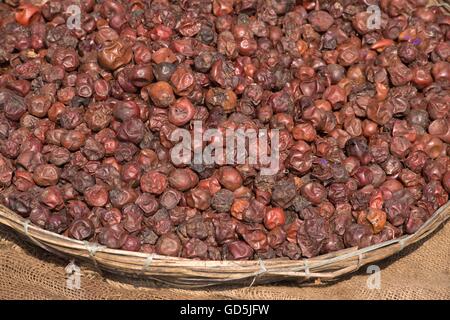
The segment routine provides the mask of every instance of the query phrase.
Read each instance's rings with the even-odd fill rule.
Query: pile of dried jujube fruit
[[[450,19],[437,8],[427,8],[424,0],[365,1],[382,9],[378,18],[364,1],[342,0],[132,0],[51,0],[27,5],[15,0],[5,0],[0,5],[0,184],[3,204],[42,228],[80,240],[94,241],[111,248],[199,259],[246,259],[284,257],[296,259],[315,256],[353,246],[364,247],[415,232],[437,209],[448,201],[450,182]],[[182,127],[191,131],[193,120],[201,120],[205,128],[228,128],[279,129],[280,169],[275,175],[262,175],[258,165],[193,165],[175,166],[171,160],[172,131]],[[73,27],[77,20],[68,6],[81,4],[81,30]]]

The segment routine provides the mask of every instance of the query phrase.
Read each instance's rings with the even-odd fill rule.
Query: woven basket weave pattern
[[[362,249],[350,248],[309,259],[299,260],[275,259],[254,261],[202,261],[111,249],[92,243],[79,241],[50,232],[30,224],[29,220],[22,218],[4,206],[0,206],[0,223],[8,226],[27,237],[37,245],[57,255],[68,255],[82,259],[90,259],[99,268],[117,273],[153,279],[176,286],[199,287],[225,283],[239,283],[244,279],[253,279],[253,283],[263,283],[289,279],[307,280],[317,278],[325,280],[334,279],[357,270],[364,265],[390,256],[400,251],[430,234],[445,222],[450,216],[450,201],[435,213],[415,234],[405,236]]]

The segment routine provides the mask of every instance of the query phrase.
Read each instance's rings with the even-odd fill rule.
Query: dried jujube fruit
[[[183,169],[176,169],[171,172],[168,178],[168,183],[169,181],[170,186],[177,190],[182,191],[186,191],[190,189],[191,189],[197,185],[199,180],[197,174],[193,171],[191,169],[185,168]]]
[[[106,44],[106,45],[103,49],[99,51],[98,56],[98,61],[100,65],[104,68],[108,70],[113,71],[124,65],[129,63],[133,56],[131,47],[123,40],[117,39]]]
[[[254,250],[257,251],[266,251],[269,249],[268,244],[267,236],[264,231],[260,230],[254,230],[256,231],[251,231],[243,234],[244,241]]]
[[[282,180],[277,183],[274,187],[271,198],[273,203],[274,204],[283,208],[285,208],[289,207],[293,199],[295,198],[296,194],[296,187],[294,182],[292,178],[287,180]]]
[[[314,204],[320,204],[326,197],[326,189],[320,183],[312,181],[313,182],[309,182],[302,186],[301,192],[303,197],[310,202]]]
[[[16,212],[22,216],[23,217],[27,218],[30,214],[32,210],[33,203],[33,198],[30,194],[26,193],[14,193],[16,194],[9,195],[7,199],[7,204],[10,209]]]
[[[143,211],[135,204],[126,204],[122,209],[122,216],[123,220],[122,221],[124,229],[130,233],[133,233],[141,230],[142,228],[143,216]]]
[[[235,260],[246,260],[250,258],[253,254],[254,252],[252,248],[249,245],[242,241],[234,241],[226,244],[226,248],[229,258]]]
[[[122,246],[121,249],[129,251],[139,251],[141,248],[141,242],[139,238],[133,235],[129,235],[131,234],[127,235],[125,242]]]
[[[211,202],[211,206],[216,210],[219,212],[229,212],[233,203],[234,199],[234,196],[232,191],[226,189],[222,189],[217,192],[214,195]]]
[[[352,247],[354,246],[359,248],[363,248],[369,246],[371,242],[372,234],[372,230],[370,226],[352,223],[347,229],[344,235],[344,241],[346,245]]]
[[[135,190],[130,188],[114,188],[109,191],[109,198],[112,206],[116,208],[122,208],[124,205],[135,202],[138,196]]]
[[[168,185],[168,181],[166,175],[160,172],[156,171],[150,171],[146,173],[141,177],[140,185],[143,192],[146,192],[154,194],[158,194],[158,195],[164,192]]]
[[[170,106],[175,100],[175,96],[172,88],[168,82],[163,81],[159,81],[148,86],[147,89],[150,97],[153,103],[158,107],[166,108]]]
[[[60,175],[60,169],[53,165],[47,164],[43,164],[38,166],[37,166],[33,174],[33,179],[37,185],[42,186],[49,186],[56,185],[59,179]]]
[[[180,255],[182,247],[180,240],[177,236],[178,235],[171,233],[167,233],[169,234],[162,235],[158,240],[156,244],[156,252],[159,254],[168,256],[172,256],[176,257]]]
[[[206,259],[208,256],[208,245],[204,242],[198,239],[193,238],[195,239],[190,239],[189,241],[184,244],[183,249],[182,256],[188,258]]]
[[[29,216],[30,221],[34,224],[44,229],[50,216],[50,210],[42,206],[37,206],[32,209]]]
[[[282,226],[285,224],[286,220],[285,214],[282,208],[272,208],[267,210],[266,210],[264,218],[264,225],[265,225],[267,229],[271,230],[277,227]]]
[[[159,206],[159,204],[155,196],[147,193],[141,193],[135,202],[143,211],[145,215],[149,215],[154,213],[158,210]]]
[[[239,171],[234,168],[229,166],[226,166],[219,169],[218,178],[220,183],[227,189],[234,191],[240,187],[243,183],[243,181],[242,177],[239,172]]]
[[[74,220],[71,224],[69,228],[69,235],[74,238],[78,240],[86,240],[90,238],[94,235],[95,229],[93,224],[90,220],[85,218],[81,218],[81,219]]]
[[[379,209],[373,208],[369,208],[369,210],[366,217],[372,226],[373,230],[373,233],[378,233],[382,231],[385,225],[386,221],[386,213],[383,211]]]
[[[94,185],[94,186],[86,188],[84,192],[84,194],[85,200],[87,204],[93,207],[101,207],[105,206],[109,199],[107,198],[109,197],[107,188],[101,185]]]
[[[50,215],[46,222],[45,228],[51,232],[60,233],[64,232],[69,226],[69,220],[65,213],[61,212],[62,213],[54,213]]]
[[[50,209],[61,209],[64,203],[64,200],[62,194],[59,189],[55,186],[52,186],[45,189],[44,189],[39,198],[40,202]]]
[[[186,192],[185,197],[186,198],[186,202],[190,207],[195,208],[201,210],[205,210],[209,208],[211,203],[211,198],[210,193],[206,190],[199,188],[195,188]]]
[[[120,224],[115,224],[108,227],[105,227],[101,229],[98,236],[98,240],[100,244],[104,245],[109,248],[116,249],[120,248],[124,245],[128,235],[124,229]]]
[[[182,197],[182,193],[176,190],[171,189],[167,189],[160,197],[160,205],[169,210],[175,208],[178,204],[180,201]]]
[[[122,214],[120,210],[116,208],[112,208],[110,209],[106,209],[101,212],[100,217],[101,222],[104,227],[113,225],[118,224],[121,222],[122,218]]]

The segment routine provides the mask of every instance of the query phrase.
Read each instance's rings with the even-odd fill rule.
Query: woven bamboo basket
[[[434,213],[432,217],[413,234],[405,236],[361,249],[354,247],[308,259],[298,260],[291,260],[284,258],[265,260],[239,261],[203,261],[111,249],[94,243],[80,241],[47,231],[31,224],[29,220],[25,219],[0,204],[0,224],[8,226],[32,242],[46,250],[60,256],[92,261],[98,269],[128,276],[151,279],[178,287],[202,287],[228,283],[267,283],[294,279],[300,282],[315,279],[323,281],[334,280],[356,271],[362,266],[379,261],[401,251],[408,246],[419,241],[434,232],[450,218],[450,200]],[[450,15],[450,3],[446,0],[430,0],[427,7],[440,7],[443,12]]]
[[[384,259],[400,251],[430,234],[442,225],[450,216],[450,200],[434,213],[432,217],[414,234],[405,236],[361,249],[354,247],[308,259],[298,260],[291,260],[284,258],[266,260],[238,261],[202,261],[120,250],[110,249],[100,245],[76,240],[47,231],[31,224],[29,220],[23,218],[0,204],[0,223],[8,226],[46,250],[58,255],[93,261],[94,265],[100,269],[115,273],[155,280],[179,287],[198,287],[229,283],[265,283],[293,279],[304,281],[314,279],[333,280],[357,270],[364,265]]]

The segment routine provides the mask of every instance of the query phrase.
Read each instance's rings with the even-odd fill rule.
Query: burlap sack
[[[250,282],[241,286],[224,286],[189,290],[172,288],[154,282],[101,273],[88,263],[75,263],[81,268],[80,289],[68,289],[67,284],[67,275],[65,269],[70,261],[55,256],[24,241],[6,227],[0,226],[0,299],[284,299],[450,299],[450,224],[449,222],[431,236],[407,248],[403,252],[377,264],[381,269],[381,289],[369,289],[367,283],[369,278],[366,265],[359,271],[334,283],[302,285],[292,282],[261,286],[250,286]]]

